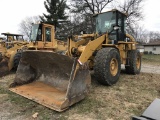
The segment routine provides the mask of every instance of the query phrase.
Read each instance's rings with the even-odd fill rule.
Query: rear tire
[[[99,83],[106,85],[110,85],[110,86],[114,84],[118,81],[120,74],[121,68],[121,64],[120,55],[117,49],[113,48],[102,48],[102,49],[98,51],[95,57],[94,62],[94,70],[95,76],[97,79]]]
[[[126,62],[127,62],[125,66],[126,72],[126,73],[131,74],[135,74],[133,75],[138,74],[139,74],[141,69],[141,55],[139,51],[140,50],[131,50],[129,51],[128,52],[128,58]]]
[[[21,58],[22,52],[17,52],[14,57],[14,68],[13,66],[14,70],[17,70],[19,63]]]

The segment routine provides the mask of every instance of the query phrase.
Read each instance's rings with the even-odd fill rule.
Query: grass
[[[66,112],[64,113],[59,113],[43,106],[37,103],[23,97],[12,92],[11,92],[8,90],[0,87],[0,95],[2,94],[6,94],[8,95],[8,99],[5,101],[3,102],[7,102],[12,104],[14,108],[14,110],[11,116],[9,116],[10,120],[11,118],[15,118],[17,116],[28,116],[29,119],[32,119],[32,115],[37,112],[38,112],[38,120],[49,120],[53,118],[53,119],[58,120],[66,120],[66,119],[68,116]]]
[[[117,120],[130,119],[131,116],[135,115],[140,116],[147,107],[155,98],[160,97],[160,89],[158,86],[160,85],[159,80],[160,75],[156,75],[144,73],[142,73],[139,75],[127,75],[123,73],[122,72],[119,82],[115,85],[111,87],[101,85],[93,79],[92,80],[92,85],[90,94],[82,101],[74,105],[68,109],[68,110],[61,113],[57,112],[54,111],[38,104],[25,98],[11,92],[5,89],[4,88],[0,89],[0,94],[8,94],[9,96],[9,100],[16,109],[18,111],[11,116],[14,117],[22,115],[28,116],[30,119],[33,114],[37,112],[39,113],[38,118],[40,120],[48,120],[52,119],[59,120],[64,120],[68,119],[72,120],[77,119],[77,120],[86,118],[103,120],[104,119],[110,119]]]
[[[148,63],[149,62],[153,64],[156,64],[160,62],[160,55],[154,55],[150,54],[146,54],[142,56],[142,58],[143,62]]]
[[[5,88],[0,87],[0,94],[8,94],[8,90],[4,89]]]

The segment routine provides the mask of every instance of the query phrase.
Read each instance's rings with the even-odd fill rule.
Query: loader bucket
[[[34,101],[47,107],[57,111],[62,111],[66,109],[70,106],[76,103],[85,98],[85,97],[88,93],[91,81],[90,75],[89,72],[87,65],[79,65],[76,58],[73,59],[67,56],[58,54],[56,53],[44,51],[26,51],[22,53],[22,57],[17,70],[16,75],[14,82],[10,85],[10,90],[18,94]]]
[[[0,58],[1,59],[0,64],[0,77],[1,77],[9,73],[8,62],[8,60],[4,58]]]

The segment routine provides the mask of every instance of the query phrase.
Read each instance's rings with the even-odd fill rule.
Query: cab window
[[[51,28],[45,28],[45,30],[46,42],[51,42]]]

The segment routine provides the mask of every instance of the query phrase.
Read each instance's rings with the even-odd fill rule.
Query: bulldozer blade
[[[1,77],[9,73],[8,62],[8,60],[3,58],[0,62],[0,77]]]
[[[14,82],[10,85],[10,90],[18,94],[34,101],[47,107],[57,111],[62,111],[66,109],[70,106],[76,103],[85,98],[89,91],[90,83],[91,85],[91,80],[87,64],[81,65],[78,63],[76,58],[73,59],[67,56],[58,54],[56,53],[44,51],[26,51],[22,53],[22,57],[17,70],[16,75]]]

